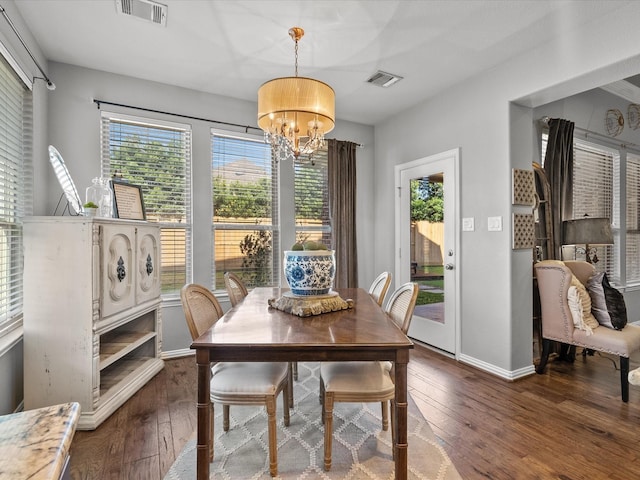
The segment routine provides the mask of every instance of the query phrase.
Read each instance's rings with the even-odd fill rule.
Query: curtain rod
[[[55,84],[50,80],[41,67],[17,30],[15,26],[11,20],[6,12],[5,8],[0,5],[0,11],[13,31],[32,60],[43,76],[45,78],[38,77],[34,77],[34,79],[43,79],[46,83],[47,89],[51,90],[55,90]]]
[[[617,146],[623,148],[631,147],[640,148],[640,145],[636,144],[632,142],[624,142],[608,136],[604,134],[586,129],[578,126],[574,126],[574,131],[582,135],[586,138],[587,140],[589,136],[596,137],[612,145]],[[541,124],[548,126],[550,118],[551,117],[545,116],[540,119]]]
[[[139,110],[149,112],[173,116],[195,120],[242,128],[244,128],[247,134],[249,129],[257,130],[262,132],[262,129],[256,127],[215,120],[187,115],[169,112],[124,104],[110,102],[93,98],[93,101],[99,110],[102,104]],[[364,148],[364,144],[356,143],[357,147]]]
[[[245,129],[245,134],[250,129],[262,131],[260,128],[247,125],[243,125],[229,122],[220,121],[199,117],[169,112],[142,107],[105,101],[97,99],[93,99],[93,102],[97,104],[98,110],[102,104],[133,109],[154,113],[179,117],[184,118],[229,126],[237,127]]]

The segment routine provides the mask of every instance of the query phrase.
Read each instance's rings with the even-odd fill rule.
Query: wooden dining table
[[[278,288],[254,288],[244,300],[232,308],[208,330],[191,344],[191,348],[196,350],[198,388],[197,397],[197,479],[208,480],[210,472],[209,454],[210,412],[210,382],[212,362],[255,361],[291,362],[310,361],[367,361],[378,360],[394,362],[395,366],[395,446],[395,480],[407,480],[408,445],[407,428],[407,366],[413,343],[363,288],[336,289],[341,298],[353,300],[353,308],[306,317],[302,317],[270,307],[269,299],[278,299],[287,290]]]

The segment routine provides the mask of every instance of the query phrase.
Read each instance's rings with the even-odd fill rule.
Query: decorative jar
[[[92,185],[86,188],[86,202],[92,202],[99,206],[96,214],[97,216],[110,218],[113,216],[112,209],[113,200],[111,188],[110,187],[108,178],[97,177],[92,180]]]
[[[332,287],[335,274],[335,254],[334,250],[302,250],[298,251],[284,251],[284,267],[285,277],[292,293],[299,296],[310,296],[327,295],[330,291]]]

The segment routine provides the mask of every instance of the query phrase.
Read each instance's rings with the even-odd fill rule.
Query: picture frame
[[[113,191],[114,203],[114,218],[136,220],[146,220],[146,215],[141,187],[119,179],[111,179],[111,186]]]

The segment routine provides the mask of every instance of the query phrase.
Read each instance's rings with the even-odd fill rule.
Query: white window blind
[[[163,294],[176,294],[191,277],[191,234],[191,126],[102,112],[101,148],[102,177],[116,176],[141,187],[147,220],[161,225],[161,280]]]
[[[639,206],[640,200],[640,155],[631,153],[627,153],[626,172],[626,195],[627,201],[625,202],[626,210],[626,283],[640,283],[640,210]]]
[[[295,199],[296,238],[299,241],[304,239],[323,242],[326,246],[331,247],[331,230],[329,206],[327,149],[315,153],[312,161],[305,160],[295,165],[294,193]]]
[[[573,218],[577,219],[587,215],[593,217],[607,217],[615,224],[614,211],[614,164],[619,164],[619,155],[613,151],[596,145],[579,141],[574,141],[573,190]],[[598,261],[595,266],[598,271],[606,271],[611,281],[619,281],[619,270],[616,266],[612,246],[596,246]]]
[[[235,273],[249,287],[275,285],[279,276],[280,252],[278,210],[278,169],[273,167],[270,146],[264,142],[263,137],[234,135],[212,131],[212,167],[213,239],[213,290],[224,290],[223,274],[227,271]]]
[[[22,323],[23,289],[23,258],[21,217],[32,214],[32,94],[5,59],[0,55],[0,284],[0,337],[19,327]]]

